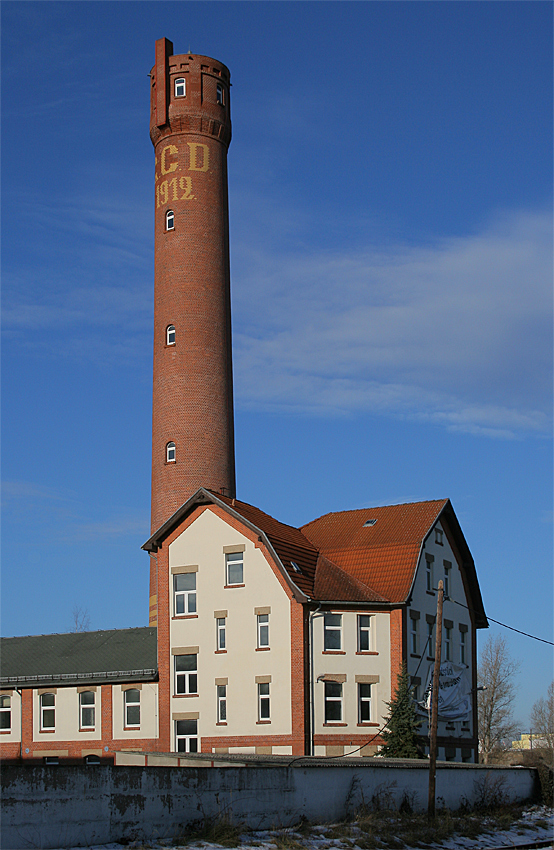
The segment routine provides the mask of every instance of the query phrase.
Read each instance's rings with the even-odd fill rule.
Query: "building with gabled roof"
[[[296,529],[235,498],[227,168],[227,153],[231,138],[229,69],[219,61],[193,54],[174,55],[170,40],[156,41],[155,64],[150,73],[151,103],[150,134],[155,150],[155,264],[151,536],[142,547],[150,556],[149,628],[3,639],[0,687],[0,751],[5,758],[101,760],[144,752],[212,752],[337,756],[376,753],[401,664],[406,664],[417,703],[423,708],[433,659],[438,581],[445,583],[443,660],[458,697],[439,713],[439,757],[461,761],[477,760],[476,683],[476,630],[488,626],[473,560],[449,499],[330,513]],[[426,744],[427,726],[422,724],[422,745]]]

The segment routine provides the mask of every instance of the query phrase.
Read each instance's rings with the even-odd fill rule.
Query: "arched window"
[[[80,729],[93,729],[95,726],[95,693],[92,691],[85,691],[80,693],[79,697],[80,709]]]
[[[175,326],[169,325],[166,330],[166,345],[175,345],[176,339],[176,335]]]
[[[176,448],[174,442],[169,442],[166,447],[166,462],[175,462],[176,458]]]
[[[184,97],[186,94],[186,83],[184,78],[177,78],[175,81],[175,97]]]
[[[166,213],[166,229],[167,231],[175,229],[174,228],[174,211],[169,209]]]

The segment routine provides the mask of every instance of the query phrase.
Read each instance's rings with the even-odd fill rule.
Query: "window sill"
[[[217,650],[213,653],[216,654],[226,654],[227,652],[227,650],[225,649],[221,650]]]
[[[356,655],[371,656],[378,656],[380,652],[367,650],[356,651]]]
[[[267,725],[271,724],[271,720],[258,720],[260,721],[256,721],[256,725]]]
[[[322,654],[327,655],[346,655],[346,652],[341,650],[324,650],[323,649]]]
[[[140,725],[136,725],[138,726],[125,726],[123,727],[123,731],[131,731],[135,732],[139,730],[140,730]]]
[[[198,618],[199,614],[185,614],[181,615],[176,615],[172,617],[172,620],[182,620],[193,619]]]
[[[79,728],[79,732],[82,733],[92,733],[96,732],[95,727],[82,727],[84,728]]]
[[[323,724],[324,727],[346,727],[348,724],[344,722],[328,722]]]
[[[270,647],[257,647],[255,650],[256,652],[261,651],[269,651],[270,649]]]
[[[433,591],[426,590],[426,594],[434,597],[435,596],[435,592]]]
[[[410,656],[412,658],[421,658],[421,655],[416,653],[411,653]]]
[[[379,727],[379,723],[368,721],[364,722],[361,722],[356,725],[359,727]]]
[[[435,661],[435,658],[430,656],[427,656],[427,661]]]
[[[198,692],[193,694],[174,694],[173,697],[176,698],[190,698],[197,697],[199,696]]]
[[[0,730],[0,735],[7,735],[12,733],[12,730],[10,729],[6,729],[8,730]]]
[[[39,732],[39,734],[54,734],[56,730],[54,729],[41,729]]]
[[[216,726],[226,726],[228,725],[227,722],[216,722]]]
[[[240,588],[245,587],[245,584],[243,583],[241,584],[236,584],[228,585],[224,585],[224,589]]]

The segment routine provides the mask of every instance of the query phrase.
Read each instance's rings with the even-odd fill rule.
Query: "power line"
[[[487,615],[488,620],[520,634],[535,640],[545,643],[549,645],[554,646],[554,642],[535,636],[496,620],[491,617]],[[472,609],[468,606],[456,600],[449,598],[449,601],[453,602],[461,607],[465,608],[473,613],[475,613],[474,609]]]

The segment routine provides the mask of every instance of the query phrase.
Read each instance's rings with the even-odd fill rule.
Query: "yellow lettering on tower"
[[[190,150],[190,159],[189,170],[205,172],[209,170],[209,150],[206,144],[186,142]],[[202,164],[200,167],[197,162],[197,150],[202,148],[203,154]]]
[[[178,153],[177,147],[173,145],[169,145],[164,147],[161,154],[161,171],[162,175],[168,174],[173,172],[177,170],[178,166],[177,162],[173,162],[169,165],[166,164],[166,155],[168,151],[170,155],[174,155]]]

